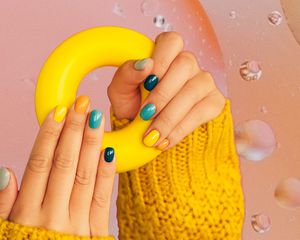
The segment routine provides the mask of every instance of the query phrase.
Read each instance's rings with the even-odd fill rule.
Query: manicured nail
[[[139,60],[135,62],[134,67],[135,69],[139,71],[144,69],[148,62],[149,62],[150,58],[146,58]]]
[[[107,162],[112,162],[114,158],[114,149],[111,147],[107,147],[106,149],[105,147],[104,160]]]
[[[63,121],[65,117],[67,112],[67,108],[65,106],[59,105],[58,105],[55,110],[54,116],[54,120],[57,122],[59,122]]]
[[[0,170],[0,191],[5,189],[8,186],[10,178],[10,172],[8,171],[9,170],[3,167],[1,167]]]
[[[160,135],[159,131],[158,131],[154,129],[154,130],[151,131],[144,137],[143,142],[146,146],[150,147],[154,145],[157,141],[159,139]]]
[[[144,88],[148,90],[149,91],[150,91],[157,85],[158,81],[158,77],[156,75],[152,74],[150,75],[145,79],[144,84]]]
[[[150,104],[145,105],[141,111],[140,113],[140,117],[144,120],[148,120],[155,114],[156,110],[156,109],[155,105],[150,103]]]
[[[165,139],[156,147],[160,150],[164,150],[169,144],[169,140],[167,139]]]
[[[90,128],[96,129],[100,126],[102,118],[103,113],[95,109],[96,110],[94,110],[90,113],[89,124]]]
[[[89,103],[90,102],[89,97],[85,96],[79,96],[76,101],[75,106],[74,108],[77,113],[82,113],[83,115],[86,111],[88,107]]]

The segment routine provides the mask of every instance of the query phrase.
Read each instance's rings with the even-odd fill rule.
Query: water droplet
[[[153,20],[154,25],[159,28],[163,27],[165,23],[165,19],[164,16],[160,15],[158,15],[154,17]]]
[[[277,202],[281,207],[293,210],[300,207],[300,180],[296,178],[291,177],[284,180],[279,183],[275,190],[274,196],[277,201]]]
[[[152,16],[156,15],[159,9],[159,2],[156,0],[144,0],[141,4],[140,8],[142,12],[145,16]]]
[[[32,78],[24,77],[26,78],[22,78],[20,81],[31,87],[34,87],[35,85],[35,83]]]
[[[276,26],[281,24],[283,18],[280,12],[276,11],[272,11],[268,16],[269,23],[272,25],[276,25]]]
[[[247,81],[258,80],[260,79],[262,74],[262,70],[258,62],[257,62],[253,60],[251,61],[247,61],[241,64],[240,70],[240,74],[243,79]]]
[[[233,62],[232,59],[229,59],[229,66],[233,66]]]
[[[229,16],[230,19],[236,19],[236,15],[237,15],[235,11],[230,11]]]
[[[254,230],[259,233],[264,233],[271,229],[271,222],[269,216],[262,214],[256,214],[251,217],[251,223]]]
[[[242,157],[247,160],[258,161],[262,160],[270,155],[273,151],[275,149],[276,141],[274,134],[270,126],[266,122],[259,120],[249,120],[238,124],[235,128],[235,142],[237,151],[240,157]]]
[[[202,32],[202,27],[200,25],[198,28],[199,33],[200,32]]]
[[[206,39],[202,39],[202,44],[205,44],[206,43]]]
[[[260,111],[265,114],[268,112],[267,107],[265,106],[261,106],[261,107]]]
[[[119,16],[124,16],[124,12],[120,4],[119,3],[115,3],[113,7],[113,13],[114,13]]]
[[[173,25],[172,25],[169,23],[165,23],[163,26],[163,31],[166,32],[173,31]]]

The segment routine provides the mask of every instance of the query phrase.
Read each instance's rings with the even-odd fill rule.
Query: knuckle
[[[84,136],[83,140],[83,144],[89,146],[93,146],[91,147],[97,146],[101,143],[100,142],[97,136],[93,135],[88,135]]]
[[[50,168],[51,164],[51,159],[47,156],[45,154],[39,153],[31,153],[30,156],[27,166],[27,168],[31,171],[35,173],[43,173],[47,172]]]
[[[156,103],[159,103],[159,105],[165,105],[169,100],[169,96],[165,91],[160,88],[156,88],[156,90],[155,88],[152,94],[154,100],[155,98]]]
[[[56,155],[55,153],[54,161],[54,165],[57,169],[61,169],[65,170],[66,169],[70,169],[72,166],[74,161],[74,157],[73,157],[70,155],[66,155],[62,153],[57,153]]]
[[[186,132],[183,126],[181,126],[183,125],[179,123],[176,127],[175,132],[175,136],[177,136],[177,140],[181,138],[185,137],[186,133]]]
[[[103,179],[104,178],[109,179],[113,179],[115,174],[116,173],[112,170],[114,169],[103,167],[101,169],[100,167],[99,173],[99,177]]]
[[[157,65],[159,69],[156,69],[155,72],[164,72],[169,68],[170,62],[165,58],[163,57],[156,60],[156,65]],[[162,75],[164,74],[159,74]]]
[[[85,169],[78,169],[75,176],[75,184],[78,185],[84,186],[89,185],[90,181],[90,177],[91,175],[89,170]]]
[[[57,128],[52,125],[47,125],[43,130],[43,132],[45,136],[45,138],[50,139],[54,139],[52,138],[57,139],[59,137],[60,133],[60,132]]]
[[[190,52],[186,51],[182,51],[176,58],[176,60],[177,64],[183,66],[187,68],[191,71],[197,65],[197,61],[194,55]]]
[[[103,191],[104,190],[98,190],[100,191],[95,191],[93,196],[93,200],[96,206],[100,208],[104,208],[108,207],[109,202],[109,198],[108,194]]]
[[[69,120],[68,120],[66,124],[66,128],[70,129],[76,132],[78,132],[82,131],[83,127],[83,122],[77,121],[79,120],[71,119]]]
[[[163,114],[159,116],[156,121],[158,126],[160,126],[161,129],[171,129],[173,125],[173,122],[171,118],[166,114]]]

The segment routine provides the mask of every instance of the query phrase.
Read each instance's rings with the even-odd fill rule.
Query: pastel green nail
[[[10,172],[8,171],[9,170],[3,167],[1,167],[0,170],[0,191],[5,189],[8,186],[10,178]]]
[[[112,162],[114,158],[114,148],[110,147],[108,147],[105,149],[104,156],[104,160],[107,162]]]
[[[90,113],[89,124],[90,128],[95,129],[96,129],[100,126],[102,118],[103,113],[102,112],[95,109],[96,110],[94,110]]]
[[[156,110],[156,108],[154,104],[150,103],[150,104],[145,105],[141,111],[140,113],[140,117],[144,120],[148,120],[155,114]]]
[[[143,70],[149,61],[151,59],[147,58],[145,58],[140,60],[139,60],[135,62],[134,67],[136,70]]]

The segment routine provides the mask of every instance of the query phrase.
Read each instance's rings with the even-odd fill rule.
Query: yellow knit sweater
[[[230,102],[227,98],[225,106],[221,114],[207,123],[201,125],[172,148],[164,152],[147,164],[135,170],[119,174],[119,184],[117,204],[117,213],[119,228],[119,240],[125,240],[175,239],[182,240],[240,240],[244,216],[244,202],[239,167],[239,163],[234,144],[233,124],[230,109]],[[6,221],[0,219],[0,239],[65,239],[77,239],[112,240],[113,236],[93,238],[74,236],[34,227],[23,226]],[[112,130],[121,129],[131,122],[126,119],[118,120],[110,107]]]

